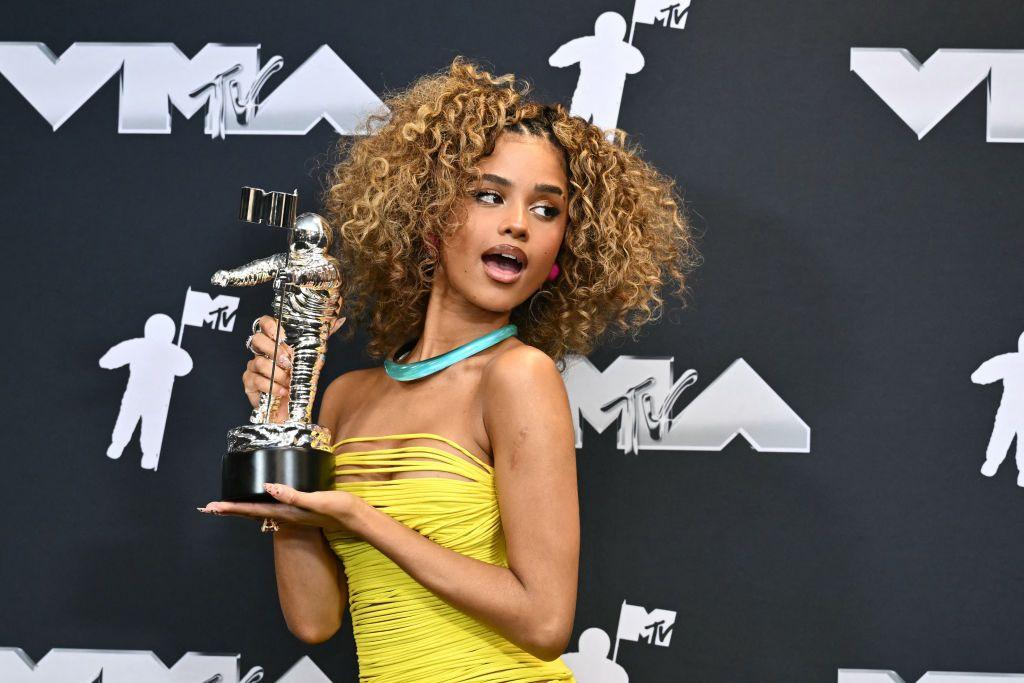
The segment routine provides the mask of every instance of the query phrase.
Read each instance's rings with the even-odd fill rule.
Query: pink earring
[[[556,261],[552,266],[552,267],[546,279],[546,281],[550,282],[555,280],[558,276],[560,272],[559,264]]]

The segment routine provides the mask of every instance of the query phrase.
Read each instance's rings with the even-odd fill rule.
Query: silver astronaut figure
[[[277,409],[280,397],[261,392],[259,400],[250,417],[250,424],[231,429],[228,434],[229,451],[249,451],[267,447],[308,446],[319,449],[330,449],[330,429],[311,423],[313,402],[331,328],[339,313],[340,303],[341,270],[338,260],[327,253],[331,242],[331,235],[326,221],[315,213],[303,213],[295,219],[289,251],[256,260],[233,269],[216,271],[211,281],[218,286],[249,286],[273,281],[273,311],[283,326],[283,341],[293,349],[288,414],[285,423],[272,423],[269,418]]]

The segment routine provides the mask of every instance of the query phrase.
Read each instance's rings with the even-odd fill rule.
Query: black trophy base
[[[263,487],[264,483],[278,483],[285,484],[303,492],[309,492],[333,489],[335,465],[334,453],[306,446],[288,446],[263,448],[253,451],[228,451],[222,459],[222,491],[221,500],[237,502],[277,502]]]

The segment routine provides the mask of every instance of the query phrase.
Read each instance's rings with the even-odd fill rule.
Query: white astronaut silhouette
[[[1016,436],[1016,462],[1018,470],[1017,485],[1024,487],[1024,411],[1024,333],[1018,338],[1018,351],[998,355],[984,362],[971,374],[971,380],[978,384],[988,384],[998,380],[1003,381],[1003,393],[995,417],[993,428],[986,452],[986,459],[981,468],[981,473],[988,477],[993,476],[1004,459],[1015,436]]]
[[[583,631],[578,640],[578,652],[571,652],[563,654],[561,658],[573,672],[574,676],[579,683],[628,683],[628,674],[622,666],[607,657],[611,648],[611,642],[607,633],[602,628],[592,627]]]
[[[187,375],[192,369],[193,363],[189,354],[174,343],[175,321],[165,314],[158,313],[149,317],[145,325],[143,337],[125,340],[110,348],[99,360],[100,368],[113,369],[128,365],[130,373],[107,452],[108,457],[115,459],[120,457],[125,446],[131,438],[140,419],[142,423],[140,438],[142,453],[141,468],[156,470],[174,381],[175,377]]]
[[[626,75],[638,73],[644,66],[645,61],[641,52],[623,39],[627,28],[627,21],[617,12],[609,11],[601,14],[595,21],[593,35],[576,38],[560,46],[549,58],[549,65],[560,68],[580,63],[580,75],[571,102],[570,113],[581,117],[606,130],[616,127]]]

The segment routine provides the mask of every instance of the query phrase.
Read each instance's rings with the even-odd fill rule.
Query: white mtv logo
[[[152,651],[138,650],[124,650],[53,648],[35,664],[20,647],[0,647],[0,680],[4,683],[109,683],[257,683],[265,678],[262,667],[253,667],[243,677],[240,673],[240,654],[211,654],[188,652],[169,668]],[[276,683],[331,683],[330,679],[308,656],[304,656],[278,679]]]
[[[233,331],[238,306],[240,301],[238,297],[223,294],[213,297],[204,292],[192,290],[189,285],[186,296],[182,319],[183,323],[182,328],[186,325],[201,327],[208,326],[216,330],[229,332]]]
[[[947,672],[926,672],[916,683],[1024,683],[1024,674],[974,673]],[[836,683],[904,683],[903,679],[891,670],[867,670],[839,669]]]
[[[905,48],[850,48],[850,67],[921,139],[977,86],[984,81],[988,81],[987,142],[1024,142],[1024,50],[939,49],[922,64]]]
[[[187,119],[206,106],[205,133],[220,139],[229,134],[307,134],[320,120],[327,120],[341,135],[353,135],[365,114],[385,109],[381,100],[328,45],[321,46],[265,98],[258,97],[269,76],[284,65],[279,55],[260,66],[260,45],[207,44],[190,59],[172,43],[73,43],[58,59],[45,44],[37,42],[0,42],[0,71],[56,131],[64,123],[110,79],[120,74],[118,133],[171,133],[171,104]]]
[[[753,448],[761,452],[809,452],[810,428],[754,370],[744,359],[737,359],[674,417],[674,407],[686,388],[697,381],[697,371],[690,369],[674,382],[673,359],[620,356],[601,372],[585,356],[574,355],[567,358],[563,376],[570,399],[577,449],[582,447],[581,416],[599,433],[618,420],[617,446],[628,453],[642,450],[721,450],[738,435],[743,435]]]
[[[222,295],[214,297],[188,286],[176,345],[174,341],[175,325],[172,318],[162,313],[152,314],[146,322],[144,335],[119,342],[110,348],[99,360],[100,367],[111,370],[128,366],[129,377],[107,451],[108,458],[118,459],[135,432],[136,426],[141,421],[140,445],[143,451],[142,467],[153,471],[157,469],[170,402],[175,379],[189,374],[193,367],[192,357],[182,347],[182,336],[186,326],[205,327],[227,332],[233,331],[239,300],[236,296]]]
[[[578,683],[628,683],[629,678],[625,668],[616,662],[619,642],[625,640],[663,647],[670,645],[677,615],[676,610],[654,609],[649,611],[642,606],[622,601],[614,646],[609,657],[611,642],[607,633],[599,627],[592,627],[583,631],[578,640],[578,651],[564,653],[561,658],[572,670]]]

